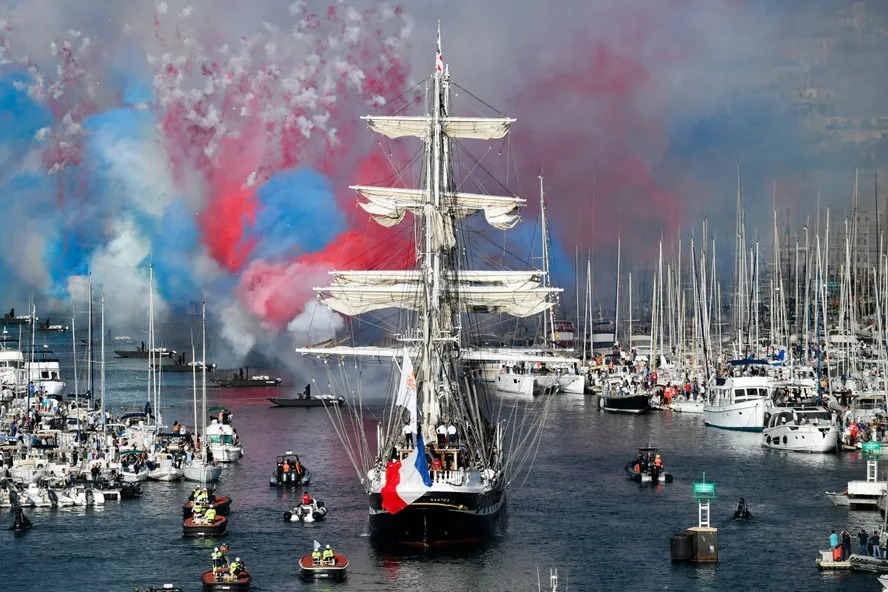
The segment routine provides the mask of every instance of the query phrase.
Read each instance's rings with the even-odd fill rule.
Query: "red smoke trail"
[[[542,166],[546,172],[546,189],[548,209],[566,245],[615,244],[618,235],[640,237],[639,244],[651,254],[656,253],[656,240],[662,232],[672,233],[682,218],[680,204],[673,194],[659,187],[654,180],[651,161],[663,141],[663,131],[659,113],[645,112],[646,94],[654,92],[649,71],[639,59],[617,53],[608,46],[597,44],[579,51],[562,53],[558,63],[537,77],[520,93],[516,109],[520,119],[516,129],[520,147],[529,147],[531,156],[522,159],[535,170]],[[592,210],[593,173],[595,192],[594,217]],[[536,196],[524,195],[533,203]],[[645,236],[651,236],[650,245],[646,244]]]

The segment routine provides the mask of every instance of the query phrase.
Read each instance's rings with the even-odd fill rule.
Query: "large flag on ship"
[[[425,453],[421,432],[418,436],[417,445],[409,455],[403,459],[390,462],[386,468],[385,483],[381,490],[382,502],[382,507],[392,514],[397,513],[421,497],[432,486],[432,482]]]
[[[405,348],[401,369],[401,374],[396,401],[396,405],[406,407],[410,414],[410,421],[414,426],[417,421],[417,388],[413,364]]]

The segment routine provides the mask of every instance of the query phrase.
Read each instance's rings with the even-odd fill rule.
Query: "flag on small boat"
[[[321,543],[316,540],[313,541],[314,545],[314,551],[316,551],[320,550],[321,547]]]
[[[424,450],[422,435],[418,433],[418,441],[416,447],[403,461],[399,460],[389,462],[386,468],[385,485],[381,488],[382,504],[383,508],[392,514],[397,513],[421,497],[431,486],[432,482]]]

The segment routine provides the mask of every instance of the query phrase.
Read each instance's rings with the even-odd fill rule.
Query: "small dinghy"
[[[295,487],[309,485],[311,478],[311,472],[306,466],[302,465],[298,455],[295,455],[292,451],[288,451],[276,458],[276,464],[275,469],[269,480],[269,485],[274,486]]]
[[[285,511],[283,515],[285,521],[298,522],[303,522],[305,523],[323,520],[328,512],[324,502],[312,498],[306,494],[303,497],[303,503],[290,510]]]
[[[192,517],[185,519],[183,523],[183,532],[184,536],[193,537],[210,537],[221,536],[226,532],[227,526],[227,518],[223,516],[216,516],[212,521],[196,520]]]
[[[134,592],[184,592],[181,588],[172,584],[164,584],[159,587],[150,587],[144,588],[138,587],[134,589]]]
[[[661,458],[657,451],[657,448],[647,447],[645,448],[639,448],[636,458],[627,462],[624,468],[629,479],[640,483],[671,483],[674,477],[669,473],[663,470]]]
[[[740,498],[737,509],[735,511],[733,516],[734,520],[740,521],[744,521],[750,519],[752,515],[746,503],[744,498]]]
[[[218,580],[211,570],[202,575],[203,591],[238,591],[249,590],[252,581],[252,577],[248,572],[244,571],[236,578],[226,573],[222,575]]]
[[[343,555],[338,554],[334,554],[334,558],[332,563],[321,560],[313,559],[312,554],[304,555],[300,560],[300,573],[302,578],[306,580],[325,579],[330,579],[338,581],[344,580],[346,576],[346,572],[349,562]]]

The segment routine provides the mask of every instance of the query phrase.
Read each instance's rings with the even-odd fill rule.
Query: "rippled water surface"
[[[823,494],[865,474],[865,462],[856,455],[795,455],[761,449],[758,435],[705,428],[699,416],[659,413],[636,417],[601,412],[594,397],[558,395],[549,409],[539,452],[525,481],[519,480],[510,492],[507,520],[498,537],[482,548],[394,555],[375,548],[367,536],[367,501],[324,409],[273,408],[264,397],[292,395],[289,388],[266,390],[209,390],[209,405],[223,403],[230,408],[247,453],[239,464],[225,468],[218,492],[234,498],[228,533],[224,538],[234,554],[245,560],[254,577],[254,590],[297,590],[534,591],[539,569],[545,583],[550,565],[559,567],[562,590],[879,590],[875,574],[818,572],[814,562],[831,529],[877,527],[878,515],[835,508]],[[200,590],[199,575],[209,568],[213,540],[182,538],[180,507],[192,485],[147,482],[141,499],[108,504],[100,509],[28,510],[36,527],[21,536],[5,531],[0,536],[0,557],[5,573],[3,589],[132,591],[133,587],[174,583],[186,590]],[[669,534],[696,524],[697,510],[691,487],[706,471],[706,480],[717,482],[718,498],[713,505],[713,523],[719,530],[719,564],[703,566],[670,563]],[[275,455],[291,449],[314,471],[311,492],[331,509],[325,522],[306,525],[283,522],[282,512],[296,503],[296,494],[267,486]],[[331,544],[351,560],[346,583],[305,583],[298,579],[297,558],[311,550],[313,540]],[[675,482],[654,488],[626,480],[622,467],[639,446],[658,445]],[[144,403],[144,374],[138,361],[108,364],[109,401],[115,406]],[[192,425],[190,376],[166,376],[167,423],[177,419]],[[729,520],[740,496],[747,500],[755,518],[745,524]],[[1,510],[0,523],[13,521],[8,510]]]

